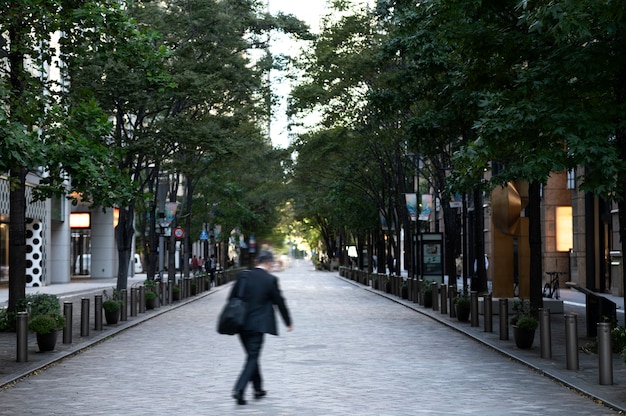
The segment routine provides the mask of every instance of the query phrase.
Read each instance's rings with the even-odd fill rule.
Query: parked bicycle
[[[551,272],[546,272],[550,279],[550,281],[545,284],[543,290],[543,298],[554,298],[558,300],[560,296],[559,276],[567,274],[566,272],[561,272],[553,271]]]

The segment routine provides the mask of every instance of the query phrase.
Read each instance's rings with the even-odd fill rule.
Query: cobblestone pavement
[[[294,319],[294,332],[286,332],[283,325],[280,337],[267,336],[261,359],[268,397],[255,401],[248,392],[248,406],[237,406],[229,394],[245,358],[237,338],[216,334],[216,317],[225,301],[230,285],[222,286],[177,307],[165,307],[128,327],[87,348],[82,349],[43,370],[6,385],[0,393],[0,415],[168,415],[174,412],[185,415],[218,415],[239,414],[262,415],[504,415],[611,415],[619,412],[596,402],[578,391],[564,386],[540,370],[531,368],[533,355],[539,355],[536,346],[525,361],[502,353],[507,347],[486,346],[481,337],[492,343],[498,337],[466,324],[459,330],[450,318],[339,277],[335,273],[315,272],[309,263],[303,262],[277,274]],[[582,362],[578,378],[586,379],[588,371]],[[550,360],[544,360],[544,366],[554,366]]]

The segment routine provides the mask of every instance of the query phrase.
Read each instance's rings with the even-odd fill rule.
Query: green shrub
[[[56,313],[52,313],[47,315],[40,314],[35,316],[29,320],[28,326],[29,330],[41,334],[45,334],[61,329],[65,328],[65,318],[61,315]]]

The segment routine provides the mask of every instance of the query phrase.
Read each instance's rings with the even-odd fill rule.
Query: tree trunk
[[[541,231],[541,212],[540,208],[541,200],[541,183],[535,180],[530,182],[529,187],[529,202],[528,206],[529,226],[530,271],[530,302],[533,307],[538,309],[543,307],[542,286],[543,277],[542,268]]]
[[[10,237],[9,248],[9,298],[8,309],[11,311],[16,311],[17,301],[25,297],[25,293],[26,251],[26,181],[27,169],[19,166],[10,172],[10,188],[9,233]]]
[[[128,272],[129,268],[132,244],[134,233],[134,206],[131,202],[130,206],[125,208],[121,207],[119,209],[119,218],[117,227],[115,229],[115,233],[118,255],[118,259],[117,290],[127,289],[128,283]]]
[[[474,244],[475,266],[471,265],[474,275],[471,282],[472,290],[481,293],[487,293],[487,281],[485,263],[484,234],[484,214],[482,192],[480,188],[474,189]]]

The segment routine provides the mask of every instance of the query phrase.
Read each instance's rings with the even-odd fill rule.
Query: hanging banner
[[[429,217],[432,210],[432,195],[428,194],[423,194],[422,197],[422,203],[421,210],[419,216],[419,220],[421,221],[425,221],[429,220]]]
[[[406,205],[409,215],[411,221],[416,221],[417,219],[418,206],[417,205],[417,194],[413,193],[407,193],[409,194],[405,194],[405,197]]]
[[[176,216],[177,208],[179,204],[178,202],[166,202],[165,205],[165,213],[164,222],[167,227],[169,227],[169,226]]]

